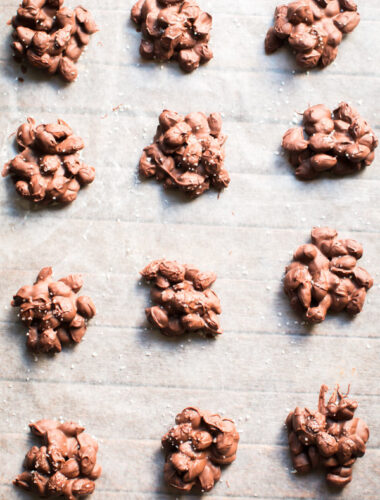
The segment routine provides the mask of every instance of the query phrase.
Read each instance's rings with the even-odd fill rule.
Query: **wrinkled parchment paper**
[[[323,102],[333,108],[342,99],[352,102],[380,135],[379,74],[380,6],[377,0],[359,1],[362,22],[341,44],[336,62],[323,71],[299,72],[286,49],[268,58],[263,52],[263,40],[273,15],[277,0],[199,0],[200,5],[214,15],[212,43],[216,58],[189,76],[181,73],[176,66],[142,63],[138,54],[140,36],[128,19],[133,0],[83,0],[101,26],[79,63],[79,80],[70,86],[29,69],[25,76],[9,57],[10,27],[5,24],[17,8],[18,0],[2,0],[0,35],[0,140],[1,164],[15,155],[12,134],[28,115],[43,123],[63,117],[86,142],[83,158],[97,168],[97,178],[70,207],[62,209],[34,209],[17,197],[10,179],[0,181],[0,417],[0,499],[7,500],[31,498],[10,485],[31,442],[26,425],[33,419],[62,417],[81,421],[99,440],[103,476],[98,480],[94,500],[135,500],[176,498],[163,484],[160,439],[179,411],[190,404],[221,412],[237,421],[241,441],[236,462],[224,470],[221,481],[208,498],[325,498],[329,495],[322,474],[293,475],[283,423],[288,411],[297,405],[315,407],[320,384],[351,383],[352,394],[359,400],[358,415],[366,419],[372,431],[366,455],[355,464],[353,481],[338,497],[355,500],[378,498],[380,470],[380,396],[379,373],[380,335],[380,245],[379,234],[380,150],[374,164],[357,177],[337,180],[324,179],[309,183],[298,182],[279,150],[282,134],[308,105]],[[283,270],[293,251],[308,239],[312,225],[336,226],[342,237],[355,237],[365,246],[361,264],[376,278],[363,312],[352,321],[343,315],[330,318],[310,332],[292,312],[280,286]],[[139,183],[135,173],[142,148],[152,140],[163,107],[185,113],[198,110],[224,113],[224,131],[228,136],[226,165],[232,176],[231,186],[218,198],[212,191],[189,203],[154,182]],[[146,327],[144,309],[149,303],[149,289],[140,283],[138,271],[152,258],[174,258],[218,273],[215,289],[222,299],[224,335],[213,342],[192,337],[171,341]],[[25,347],[25,330],[9,305],[12,295],[22,285],[32,282],[42,266],[53,265],[56,277],[82,271],[85,281],[84,292],[92,297],[99,311],[81,344],[52,358],[27,354]],[[76,6],[75,0],[66,0],[67,6]]]

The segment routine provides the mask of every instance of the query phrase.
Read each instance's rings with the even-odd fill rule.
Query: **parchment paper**
[[[189,76],[181,73],[175,65],[143,64],[138,55],[140,36],[128,19],[133,0],[86,0],[83,5],[91,9],[101,28],[79,63],[79,80],[70,86],[29,69],[25,76],[9,57],[10,27],[4,23],[16,12],[18,0],[1,0],[0,115],[1,164],[15,156],[12,134],[28,115],[43,123],[63,117],[86,142],[83,158],[98,169],[95,183],[81,193],[75,203],[64,209],[32,209],[16,195],[10,179],[0,181],[0,499],[30,499],[10,484],[19,471],[30,442],[27,424],[34,419],[63,417],[83,422],[100,441],[99,460],[105,469],[92,498],[96,500],[135,500],[175,498],[163,485],[160,439],[183,408],[195,404],[236,419],[242,437],[236,462],[224,470],[222,480],[207,498],[327,498],[330,494],[320,473],[299,477],[292,472],[283,422],[289,410],[297,405],[315,407],[320,384],[351,383],[352,394],[359,402],[358,415],[366,419],[372,431],[366,455],[355,464],[353,482],[338,497],[355,500],[379,498],[380,456],[380,387],[379,382],[380,324],[380,247],[379,234],[380,150],[374,164],[357,177],[303,183],[296,180],[286,160],[279,153],[282,134],[309,104],[325,103],[332,108],[341,100],[352,102],[380,135],[379,95],[380,3],[376,0],[359,1],[362,20],[358,28],[342,42],[336,62],[323,71],[299,72],[286,49],[269,58],[263,54],[263,40],[278,0],[200,0],[200,6],[214,15],[212,43],[216,58]],[[336,227],[342,236],[358,239],[366,249],[361,264],[373,274],[377,283],[369,293],[363,312],[354,320],[334,315],[310,332],[292,312],[280,286],[284,268],[296,247],[308,240],[313,224]],[[232,176],[231,186],[218,198],[212,191],[189,203],[154,182],[138,183],[136,172],[141,149],[152,141],[159,113],[165,108],[184,113],[200,110],[224,112],[224,131],[228,136],[226,165]],[[144,309],[149,304],[148,289],[140,284],[138,271],[152,258],[171,258],[217,272],[218,278],[214,288],[222,299],[224,335],[213,342],[192,337],[171,341],[146,327]],[[81,344],[54,357],[28,355],[25,346],[25,330],[8,304],[19,287],[32,282],[41,268],[51,264],[57,277],[82,271],[85,281],[84,292],[93,298],[99,311]],[[66,0],[67,6],[76,6],[75,0]]]

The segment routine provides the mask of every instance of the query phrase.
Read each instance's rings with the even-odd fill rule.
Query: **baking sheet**
[[[9,27],[4,23],[16,12],[18,0],[3,0],[0,33],[0,161],[4,163],[16,153],[10,136],[28,115],[43,123],[63,117],[86,142],[83,158],[98,169],[95,183],[81,192],[75,204],[63,209],[32,209],[16,195],[9,179],[0,182],[0,498],[6,500],[31,498],[10,485],[30,444],[27,424],[34,419],[62,417],[81,421],[100,441],[99,459],[104,471],[92,499],[162,499],[178,497],[163,485],[160,440],[178,412],[190,404],[217,411],[237,420],[241,441],[236,462],[224,470],[221,481],[208,497],[213,499],[242,498],[326,498],[329,494],[321,474],[293,475],[283,425],[288,410],[298,405],[316,406],[319,384],[351,383],[353,396],[359,400],[358,415],[366,419],[372,431],[367,454],[355,464],[353,482],[338,496],[347,499],[378,499],[380,468],[380,388],[379,383],[380,323],[379,159],[363,173],[352,178],[304,183],[297,181],[279,150],[282,134],[308,105],[323,102],[333,108],[342,99],[352,102],[380,135],[379,82],[380,4],[375,0],[359,1],[362,20],[358,28],[341,44],[336,62],[323,71],[300,73],[286,50],[267,58],[263,52],[263,40],[273,15],[277,0],[200,0],[200,6],[214,15],[212,42],[215,59],[189,76],[181,73],[176,66],[142,63],[138,54],[140,36],[128,19],[132,0],[93,0],[83,4],[91,9],[101,28],[79,63],[79,80],[69,86],[29,69],[25,76],[9,58]],[[336,226],[342,236],[357,238],[365,247],[362,263],[376,278],[363,312],[352,321],[343,316],[331,317],[311,333],[292,312],[280,286],[283,269],[296,247],[308,239],[312,225]],[[159,114],[165,107],[184,113],[194,111],[223,112],[225,132],[228,136],[226,165],[232,176],[231,186],[218,198],[212,191],[189,203],[153,182],[139,183],[135,173],[142,148],[151,142]],[[138,271],[152,258],[173,258],[219,274],[214,289],[222,298],[224,335],[213,342],[192,337],[170,340],[146,328],[144,310],[149,302],[149,290],[139,282]],[[34,280],[40,268],[52,264],[56,277],[82,271],[85,281],[84,292],[94,299],[98,312],[81,344],[52,358],[27,354],[25,347],[25,330],[8,304],[16,289]]]

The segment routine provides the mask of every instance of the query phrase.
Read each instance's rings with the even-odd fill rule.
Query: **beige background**
[[[176,498],[163,486],[160,437],[173,422],[174,415],[188,405],[197,405],[235,418],[242,438],[236,462],[226,469],[209,499],[246,498],[379,498],[380,456],[380,400],[379,367],[380,339],[380,247],[379,234],[380,150],[374,164],[355,178],[299,183],[279,151],[282,134],[309,104],[326,103],[333,108],[342,98],[354,104],[380,135],[379,72],[380,6],[378,0],[360,1],[361,25],[342,43],[337,61],[322,72],[300,73],[285,50],[269,58],[263,54],[263,40],[277,0],[200,0],[200,5],[214,15],[212,43],[216,58],[193,74],[184,76],[175,65],[144,64],[137,55],[140,36],[129,21],[132,0],[84,0],[101,26],[79,64],[80,78],[70,87],[28,69],[24,83],[16,81],[21,69],[9,59],[9,19],[16,9],[18,0],[2,0],[0,35],[0,159],[2,164],[15,155],[11,134],[28,115],[45,122],[62,117],[85,139],[84,159],[97,168],[97,179],[70,208],[37,210],[17,198],[10,179],[0,181],[0,499],[29,499],[11,486],[11,480],[19,471],[29,444],[27,422],[44,417],[65,417],[83,422],[100,440],[103,471],[93,500]],[[282,271],[296,247],[308,240],[311,227],[318,224],[335,226],[343,237],[357,238],[365,247],[362,263],[376,279],[362,314],[352,321],[344,316],[330,318],[311,332],[291,311],[281,288]],[[232,177],[231,185],[219,198],[213,191],[190,203],[166,192],[155,182],[138,183],[136,169],[142,148],[151,141],[163,107],[185,113],[198,110],[224,113],[224,130],[228,135],[226,163]],[[354,481],[340,495],[329,492],[320,473],[301,478],[292,474],[283,422],[289,409],[298,405],[316,406],[319,384],[352,383],[352,393],[360,403],[357,415],[365,418],[372,429],[367,453],[354,467]],[[222,299],[224,335],[214,342],[190,337],[173,342],[146,328],[144,310],[148,303],[148,289],[139,283],[138,271],[152,258],[171,257],[218,273],[215,289]],[[17,288],[34,280],[41,266],[52,265],[57,278],[76,271],[85,274],[84,292],[93,298],[99,310],[82,343],[52,358],[27,354],[25,347],[25,333],[9,303]]]

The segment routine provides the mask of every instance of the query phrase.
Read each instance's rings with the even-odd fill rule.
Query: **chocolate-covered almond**
[[[356,460],[364,455],[369,435],[368,425],[361,419],[353,416],[359,403],[348,398],[348,393],[343,395],[337,386],[326,405],[325,396],[328,390],[327,386],[321,385],[317,412],[298,407],[289,414],[286,420],[290,452],[294,468],[300,473],[305,473],[321,465],[327,470],[326,479],[329,484],[339,488],[343,487],[352,480],[352,469]]]
[[[204,491],[210,491],[221,476],[221,464],[230,464],[235,460],[239,437],[234,422],[228,419],[224,419],[218,415],[205,412],[194,407],[190,407],[183,410],[176,418],[176,426],[171,429],[162,437],[162,443],[165,453],[164,477],[167,483],[175,489],[183,491],[189,491],[194,487],[198,486]]]
[[[159,123],[153,144],[145,148],[140,159],[139,170],[141,177],[146,178],[154,177],[159,181],[164,181],[164,187],[179,189],[194,198],[202,194],[211,187],[219,191],[228,186],[231,178],[224,166],[225,155],[224,146],[226,138],[221,132],[222,120],[220,113],[214,113],[208,116],[201,112],[193,113],[183,116],[171,111],[164,110],[159,117]]]
[[[68,82],[74,81],[78,74],[76,63],[90,41],[90,36],[98,30],[97,26],[90,12],[82,7],[78,7],[73,10],[63,7],[63,0],[56,1],[48,0],[22,0],[16,15],[12,18],[13,34],[13,41],[12,46],[16,60],[29,62],[34,67],[45,70],[49,74],[59,73],[62,78]]]
[[[328,311],[340,312],[345,311],[350,314],[358,314],[363,308],[367,292],[373,285],[373,279],[364,269],[357,266],[357,261],[362,255],[362,247],[356,241],[339,239],[336,230],[327,227],[322,228],[315,227],[311,234],[312,244],[306,244],[299,247],[294,254],[293,261],[286,269],[284,281],[284,290],[290,300],[292,307],[303,314],[308,321],[315,323],[323,322]]]
[[[353,0],[297,0],[285,5],[280,5],[276,8],[274,18],[274,26],[268,30],[265,40],[265,50],[268,55],[276,52],[286,41],[295,54],[297,63],[304,68],[313,68],[317,66],[325,67],[333,62],[337,56],[338,47],[342,40],[343,35],[352,32],[360,22],[360,18],[356,4]]]
[[[368,166],[373,162],[375,155],[375,150],[378,145],[378,140],[369,124],[361,117],[357,111],[346,103],[342,102],[332,113],[325,105],[320,104],[308,108],[303,115],[303,125],[289,129],[283,136],[282,146],[287,153],[291,164],[295,169],[295,175],[302,180],[310,180],[320,176],[325,172],[329,172],[337,176],[342,176],[356,173]]]
[[[95,169],[87,165],[81,160],[79,151],[84,147],[83,140],[74,134],[70,127],[61,119],[55,124],[45,124],[37,126],[33,118],[28,118],[26,123],[20,126],[16,134],[17,142],[20,152],[14,159],[5,164],[2,173],[3,177],[10,175],[15,183],[16,191],[23,197],[35,203],[56,204],[68,204],[75,200],[80,189],[86,185],[92,183],[95,177]]]
[[[144,59],[164,61],[177,60],[182,70],[186,72],[191,72],[198,68],[200,64],[204,64],[213,58],[213,54],[208,44],[212,27],[212,16],[200,9],[195,0],[190,1],[178,0],[138,0],[131,10],[131,19],[137,26],[138,31],[142,31],[142,39],[140,47],[140,54]]]
[[[40,447],[34,446],[30,449],[25,458],[24,466],[29,470],[17,476],[14,481],[15,485],[32,492],[42,497],[63,497],[67,500],[76,500],[92,493],[95,489],[95,481],[101,474],[101,468],[97,461],[97,443],[93,437],[83,434],[84,428],[73,422],[66,422],[62,423],[54,420],[43,420],[29,425],[32,433],[42,439],[45,445]]]
[[[190,266],[182,265],[174,261],[160,260],[152,262],[141,271],[141,275],[151,284],[152,288],[151,296],[156,305],[146,309],[146,315],[149,322],[166,336],[178,336],[190,332],[197,331],[209,337],[214,337],[222,333],[218,316],[221,312],[220,301],[216,294],[209,288],[216,279],[215,273],[202,272]]]
[[[83,283],[81,276],[72,275],[55,282],[52,277],[52,269],[48,267],[41,270],[34,285],[21,288],[14,297],[11,305],[20,308],[20,318],[28,328],[27,339],[27,344],[30,349],[36,352],[60,352],[63,344],[74,342],[80,342],[87,329],[87,320],[93,317],[96,313],[95,307],[91,299],[85,296],[76,296]]]

